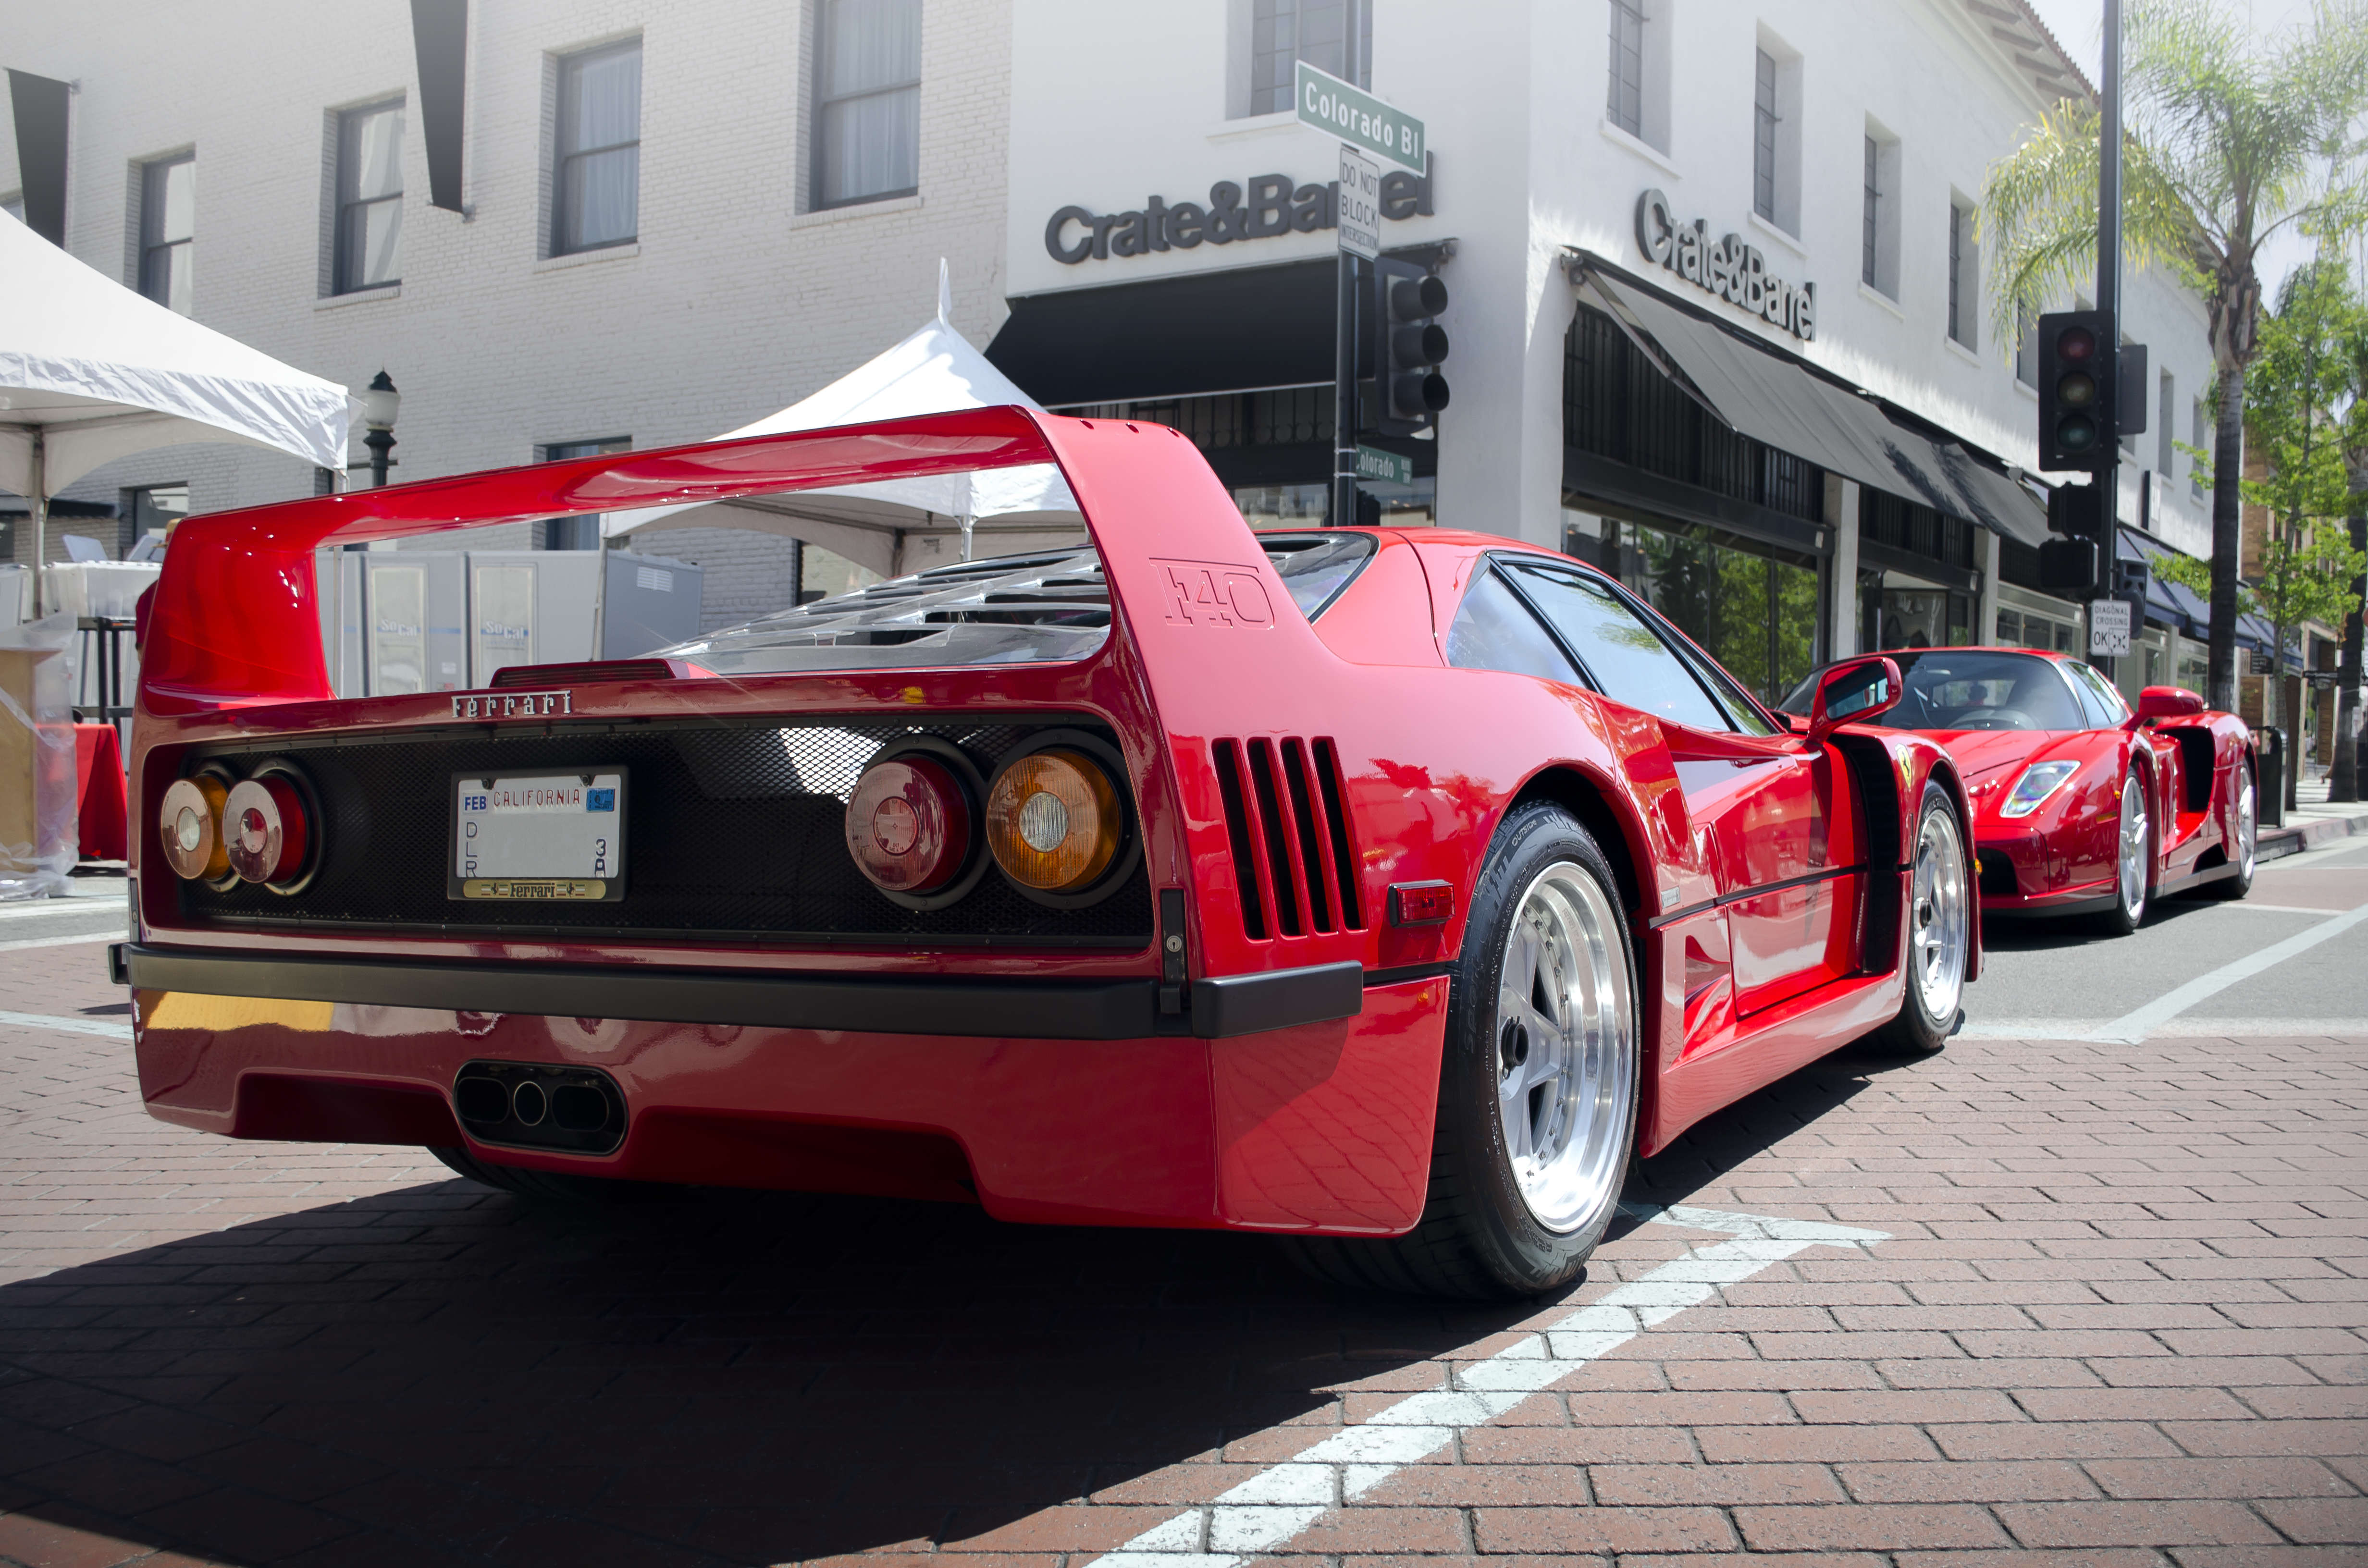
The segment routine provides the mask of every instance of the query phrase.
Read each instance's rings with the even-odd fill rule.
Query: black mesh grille
[[[2013,859],[2003,851],[1994,848],[1984,848],[1977,857],[1977,873],[1979,892],[1987,897],[2017,897],[2021,893]]]
[[[523,733],[495,730],[211,755],[241,776],[270,756],[287,756],[312,778],[328,817],[326,859],[314,881],[292,897],[243,883],[225,892],[182,883],[182,912],[194,922],[420,928],[450,931],[655,936],[762,935],[809,940],[894,940],[1144,947],[1153,928],[1148,887],[1139,865],[1109,897],[1087,908],[1053,910],[1029,901],[991,868],[972,892],[947,908],[918,912],[889,902],[858,872],[843,840],[844,801],[862,769],[890,739],[928,733],[960,745],[986,778],[1001,757],[1048,724],[960,725],[837,719],[757,726],[641,724]],[[455,772],[578,771],[626,767],[626,892],[620,903],[579,904],[451,900],[446,892]]]

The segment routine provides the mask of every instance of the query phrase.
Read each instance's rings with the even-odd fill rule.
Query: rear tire
[[[1961,1022],[1965,963],[1970,951],[1973,908],[1963,829],[1948,792],[1936,781],[1927,781],[1919,805],[1912,842],[1906,941],[1902,957],[1905,992],[1899,1014],[1877,1034],[1886,1043],[1909,1054],[1929,1055],[1941,1051]]]
[[[430,1146],[427,1151],[457,1174],[471,1180],[534,1201],[585,1206],[606,1206],[643,1201],[669,1190],[665,1185],[600,1176],[557,1173],[478,1161],[467,1149]]]
[[[1610,865],[1588,832],[1558,806],[1540,802],[1518,808],[1500,827],[1474,892],[1462,955],[1452,971],[1431,1167],[1423,1218],[1397,1239],[1290,1238],[1287,1251],[1311,1275],[1344,1286],[1456,1298],[1510,1299],[1554,1291],[1576,1278],[1613,1219],[1633,1155],[1641,1056],[1635,973],[1625,916]]]
[[[2116,853],[2115,903],[2095,918],[2098,930],[2115,937],[2132,935],[2139,929],[2149,903],[2155,849],[2154,824],[2146,800],[2144,774],[2134,765],[2125,776],[2122,792]]]
[[[2237,806],[2237,841],[2230,859],[2239,868],[2234,875],[2208,883],[2200,890],[2205,897],[2225,900],[2241,900],[2249,894],[2257,867],[2259,834],[2258,794],[2249,766],[2240,782]]]

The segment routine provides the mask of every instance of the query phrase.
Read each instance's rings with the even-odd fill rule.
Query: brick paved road
[[[0,1023],[0,1559],[24,1563],[757,1564],[858,1551],[998,1553],[997,1562],[1082,1564],[1235,1488],[1309,1471],[1269,1468],[1479,1360],[1723,1235],[1657,1222],[1626,1230],[1567,1303],[1518,1312],[1345,1297],[1303,1282],[1248,1238],[997,1227],[967,1210],[707,1193],[605,1213],[536,1211],[453,1179],[416,1151],[226,1143],[144,1118],[94,945],[0,952],[0,1014],[75,1018],[98,1033]],[[2032,1556],[2104,1565],[2354,1564],[2367,1557],[2368,1036],[2228,1039],[2174,1033],[2139,1044],[1962,1039],[1930,1062],[1847,1050],[1717,1118],[1644,1169],[1632,1198],[1861,1226],[1892,1240],[1794,1251],[1603,1353],[1310,1523],[1267,1556],[1571,1555],[1661,1565],[1748,1552],[1818,1568],[1979,1568]]]

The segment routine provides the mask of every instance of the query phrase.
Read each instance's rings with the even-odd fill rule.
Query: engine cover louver
[[[1216,740],[1212,750],[1246,932],[1254,940],[1365,928],[1355,855],[1335,744],[1329,738]]]

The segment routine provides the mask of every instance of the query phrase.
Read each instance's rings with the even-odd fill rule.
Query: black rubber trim
[[[1737,891],[1673,911],[1646,921],[1647,927],[1653,929],[1709,909],[1723,907],[1765,894],[1834,880],[1863,871],[1868,868],[1854,865],[1824,870]]]
[[[2053,904],[1994,907],[1985,904],[1982,912],[1985,918],[1994,917],[2007,919],[2043,919],[2102,913],[2115,908],[2120,901],[2118,892],[2076,901]],[[2154,896],[2158,896],[2162,890],[2157,889]]]
[[[846,978],[656,969],[592,969],[572,966],[444,964],[363,959],[269,958],[134,946],[126,947],[126,979],[138,989],[478,1012],[951,1036],[1031,1039],[1132,1040],[1156,1035],[1157,982],[1149,979],[1099,982]],[[1201,1039],[1227,1038],[1360,1015],[1366,976],[1360,964],[1347,962],[1195,982],[1189,990],[1191,1031]]]
[[[1156,983],[1149,979],[1085,982],[814,977],[714,970],[622,969],[516,964],[445,964],[379,960],[274,958],[194,952],[135,945],[129,949],[129,983],[142,989],[509,1014],[954,1036],[1123,1040],[1155,1035]]]
[[[1361,1013],[1366,976],[1361,965],[1352,960],[1261,973],[1196,981],[1190,990],[1190,1012],[1194,1035],[1205,1039],[1229,1038],[1300,1025],[1353,1017]]]
[[[1400,966],[1366,971],[1363,983],[1368,989],[1451,975],[1453,967],[1452,963],[1442,961],[1430,963]]]

